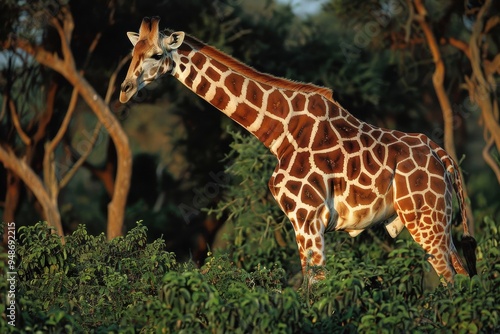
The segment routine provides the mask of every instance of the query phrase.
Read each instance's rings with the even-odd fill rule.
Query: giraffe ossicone
[[[438,274],[451,283],[455,273],[475,275],[475,241],[468,231],[461,175],[455,162],[444,150],[423,134],[412,134],[380,128],[358,120],[335,101],[329,89],[309,84],[298,83],[259,72],[216,49],[182,32],[159,31],[159,18],[144,18],[138,33],[127,33],[133,45],[132,60],[126,77],[121,87],[120,101],[125,104],[142,88],[162,75],[169,74],[245,128],[259,139],[277,157],[277,165],[268,185],[276,201],[293,225],[303,270],[307,275],[310,268],[325,265],[324,233],[328,231],[345,231],[354,237],[373,224],[383,223],[391,236],[396,237],[405,226],[413,238],[429,255],[428,260]],[[469,271],[464,266],[453,243],[451,232],[453,191],[457,196],[464,230],[463,243],[471,246],[463,249]]]

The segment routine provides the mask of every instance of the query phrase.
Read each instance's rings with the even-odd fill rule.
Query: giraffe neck
[[[332,92],[328,89],[309,84],[302,84],[260,73],[225,54],[191,37],[187,37],[183,44],[173,56],[174,66],[173,75],[187,87],[245,128],[254,135],[277,156],[279,148],[289,132],[289,124],[292,117],[300,113],[307,114],[316,109],[318,116],[324,116],[331,111],[330,104],[336,104],[332,98]]]

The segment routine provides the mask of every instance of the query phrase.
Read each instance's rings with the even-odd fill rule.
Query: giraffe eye
[[[150,57],[156,60],[161,60],[163,56],[163,54],[155,54]]]

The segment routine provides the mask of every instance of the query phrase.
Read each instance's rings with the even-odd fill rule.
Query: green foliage
[[[440,286],[428,292],[422,285],[424,276],[429,269],[422,250],[410,240],[402,239],[382,258],[378,243],[369,244],[370,252],[356,252],[359,244],[341,236],[329,250],[325,280],[298,290],[288,287],[285,282],[287,262],[270,264],[264,259],[250,271],[239,267],[228,254],[216,255],[210,254],[205,264],[199,269],[188,263],[183,265],[176,262],[173,254],[165,251],[163,240],[146,243],[146,228],[140,223],[124,237],[109,241],[102,236],[94,237],[87,234],[85,227],[81,227],[66,239],[64,246],[45,224],[21,228],[18,248],[18,288],[15,295],[18,308],[18,327],[9,326],[5,319],[5,302],[0,303],[0,332],[89,333],[111,332],[214,333],[272,333],[367,332],[461,332],[465,333],[496,332],[500,331],[500,269],[498,245],[500,238],[499,229],[492,219],[484,219],[484,237],[479,239],[479,275],[471,279],[457,274],[454,286]],[[5,299],[7,288],[7,280],[0,280],[0,296]],[[1,253],[0,270],[6,272],[5,253]],[[258,254],[249,253],[252,262],[257,263]]]
[[[146,228],[140,224],[126,235],[107,242],[103,234],[96,237],[89,235],[82,224],[72,235],[66,237],[66,244],[62,245],[59,238],[48,229],[45,224],[40,223],[33,226],[20,228],[20,245],[17,250],[19,259],[18,266],[20,302],[23,306],[23,315],[27,325],[65,320],[69,317],[87,329],[96,327],[111,326],[119,320],[130,306],[147,300],[157,293],[158,286],[164,273],[168,270],[174,269],[177,265],[172,253],[163,252],[164,241],[159,239],[150,244],[146,243]],[[57,313],[45,315],[52,310],[64,310],[64,315]]]

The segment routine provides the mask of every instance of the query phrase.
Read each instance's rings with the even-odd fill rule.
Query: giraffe
[[[259,139],[277,157],[277,165],[269,181],[269,188],[276,201],[293,225],[304,277],[314,281],[324,278],[324,271],[315,269],[325,265],[324,232],[344,231],[354,237],[373,224],[382,223],[394,239],[405,226],[413,238],[428,254],[428,260],[443,281],[452,283],[455,273],[475,275],[475,241],[468,230],[461,176],[457,165],[445,151],[423,134],[413,134],[380,128],[358,120],[333,99],[332,90],[314,85],[295,82],[259,72],[195,38],[178,31],[159,32],[159,18],[143,18],[139,33],[126,33],[133,46],[131,65],[121,86],[120,101],[125,104],[142,88],[164,74],[170,74],[199,96],[234,120]],[[453,191],[457,194],[464,231],[463,240],[464,254],[468,267],[467,271],[454,245],[451,234]]]

